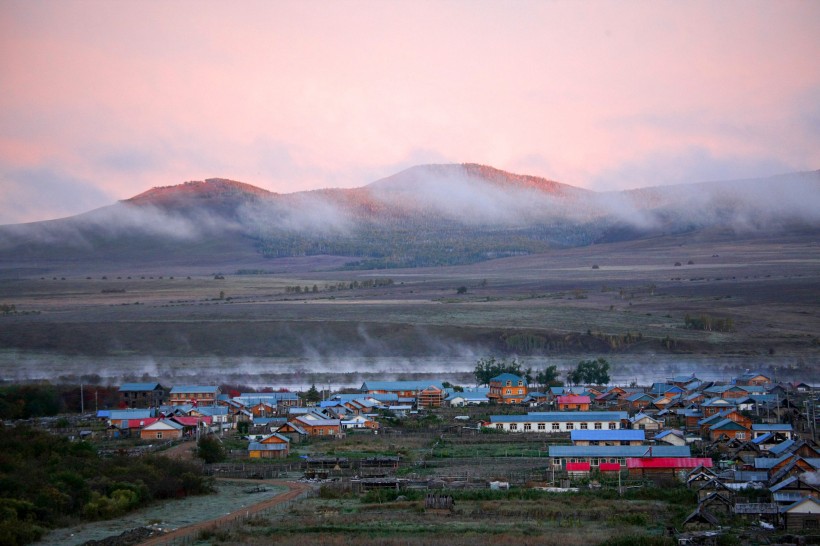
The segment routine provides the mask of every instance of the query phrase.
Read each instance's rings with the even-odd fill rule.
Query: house
[[[378,430],[380,426],[378,422],[361,415],[360,415],[347,419],[341,419],[340,424],[342,430],[355,429],[361,429]]]
[[[329,436],[333,437],[341,435],[341,421],[338,419],[324,419],[307,415],[292,418],[290,422],[294,423],[305,431],[308,436]]]
[[[216,428],[223,429],[228,429],[232,428],[232,414],[227,406],[203,406],[201,407],[194,408],[187,412],[187,415],[191,417],[209,417],[211,420],[211,424],[216,425]]]
[[[724,418],[709,427],[709,439],[712,441],[724,441],[734,439],[744,440],[750,438],[750,430],[745,426],[728,418]]]
[[[751,424],[752,437],[757,438],[768,434],[785,439],[793,439],[793,429],[791,424],[776,424],[763,423],[759,424]]]
[[[687,444],[685,435],[682,431],[675,429],[670,429],[658,433],[654,438],[655,441],[670,445],[675,445],[679,446]]]
[[[685,393],[685,389],[679,386],[665,383],[653,383],[649,390],[649,394],[654,398],[663,396],[670,397],[676,396]]]
[[[622,428],[622,422],[626,420],[626,412],[605,412],[531,412],[525,415],[493,415],[485,426],[501,431],[510,432],[530,432],[551,433],[566,432],[574,430],[614,430]]]
[[[215,405],[218,397],[221,393],[219,387],[215,386],[182,385],[180,386],[175,386],[170,390],[169,404],[173,406],[185,405],[189,404],[194,405]]]
[[[747,396],[748,392],[738,385],[713,385],[702,390],[706,396],[709,396],[715,398],[732,399],[741,398]]]
[[[298,424],[293,422],[286,422],[278,427],[274,432],[287,437],[294,443],[297,443],[308,436],[308,432]]]
[[[528,391],[528,385],[525,378],[509,373],[504,373],[490,379],[489,388],[488,399],[492,402],[503,404],[520,404],[527,397]]]
[[[642,445],[645,440],[645,432],[641,430],[618,429],[614,430],[571,430],[571,439],[572,445],[588,446],[587,445],[623,446]]]
[[[764,374],[757,372],[746,372],[734,380],[736,385],[747,385],[762,386],[772,384],[772,379]]]
[[[444,389],[431,384],[419,392],[417,398],[417,406],[420,408],[436,408],[441,407],[447,394]]]
[[[820,482],[813,478],[810,473],[801,473],[803,474],[794,475],[787,478],[770,487],[774,502],[781,505],[789,505],[806,497],[811,497],[820,500]]]
[[[667,383],[680,387],[685,388],[686,385],[693,382],[698,381],[698,380],[694,373],[689,375],[679,375],[669,379]]]
[[[143,427],[140,433],[140,438],[144,440],[161,440],[178,439],[182,437],[183,433],[183,426],[177,423],[172,420],[162,419]]]
[[[487,395],[489,394],[489,388],[474,388],[466,389],[466,388],[461,392],[454,392],[447,396],[445,400],[446,404],[452,407],[463,407],[469,405],[476,405],[489,402]]]
[[[626,465],[631,478],[640,479],[650,479],[656,483],[665,482],[677,482],[681,475],[688,473],[692,470],[701,466],[709,468],[712,464],[712,458],[684,457],[665,457],[655,452],[662,449],[662,445],[650,449],[649,453],[641,457],[626,458]],[[683,446],[667,446],[667,450],[671,448],[683,449]],[[684,449],[689,450],[688,445]]]
[[[812,497],[807,497],[781,509],[781,513],[785,521],[785,528],[787,532],[804,534],[808,532],[816,534],[820,531],[820,501]]]
[[[549,456],[551,460],[551,467],[555,470],[565,470],[575,472],[588,472],[592,470],[607,471],[617,471],[626,467],[627,458],[658,457],[680,457],[687,458],[691,456],[690,448],[686,446],[570,446],[562,446],[550,445],[549,450]],[[711,459],[709,462],[703,464],[711,464]]]
[[[143,420],[150,419],[156,415],[155,411],[151,409],[127,409],[123,410],[110,410],[108,422],[112,426],[123,429],[127,429],[128,421]],[[126,426],[123,427],[124,423]]]
[[[524,400],[523,403],[531,407],[535,407],[546,404],[548,401],[548,394],[536,391],[530,391],[527,396]]]
[[[662,427],[662,422],[648,415],[642,413],[638,413],[629,419],[630,427],[633,429],[656,431],[660,430]]]
[[[628,407],[632,410],[640,410],[647,407],[651,404],[654,399],[654,397],[649,394],[645,393],[634,393],[625,397],[624,400],[628,403]]]
[[[194,436],[199,431],[207,430],[212,425],[212,418],[203,416],[189,416],[172,416],[169,420],[177,423],[182,426],[183,434]]]
[[[441,382],[411,381],[365,381],[360,388],[360,391],[365,394],[375,395],[378,394],[394,394],[401,398],[410,398],[415,399],[418,393],[432,385],[443,390],[444,388]]]
[[[558,410],[565,411],[589,411],[591,400],[589,396],[579,395],[561,395],[556,398],[556,405]]]
[[[730,409],[735,409],[735,403],[723,398],[716,397],[705,400],[701,403],[700,407],[704,417],[708,417],[725,410]]]
[[[681,525],[684,530],[689,532],[713,529],[719,527],[720,523],[716,516],[699,506],[695,510],[684,519]]]
[[[286,458],[289,454],[289,449],[290,439],[286,436],[277,433],[273,433],[264,437],[257,442],[250,442],[248,448],[248,453],[250,458]]]
[[[118,391],[120,396],[122,406],[130,408],[141,408],[158,407],[164,403],[165,391],[163,387],[158,383],[126,383],[120,386]]]

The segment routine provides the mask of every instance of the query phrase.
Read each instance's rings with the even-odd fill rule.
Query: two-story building
[[[490,390],[487,396],[490,401],[501,404],[521,404],[528,395],[528,384],[526,379],[517,375],[509,373],[504,373],[490,379],[489,386]]]

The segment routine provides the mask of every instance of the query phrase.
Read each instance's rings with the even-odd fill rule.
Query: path
[[[312,488],[309,484],[276,480],[238,480],[232,479],[230,481],[238,481],[256,485],[267,484],[287,487],[288,491],[259,503],[245,507],[217,518],[181,528],[175,530],[142,542],[139,546],[156,546],[169,543],[174,540],[194,535],[205,529],[216,528],[240,519],[245,518],[284,503],[294,500]]]

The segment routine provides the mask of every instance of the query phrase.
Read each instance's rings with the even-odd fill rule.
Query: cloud
[[[794,168],[775,157],[746,157],[726,155],[719,156],[704,147],[693,146],[682,150],[668,150],[652,152],[603,171],[595,176],[590,185],[600,190],[635,188],[713,181],[720,181],[762,177],[794,171]]]
[[[5,169],[0,166],[0,193],[2,197],[3,205],[0,209],[0,225],[18,223],[69,216],[110,204],[113,198],[108,192],[91,181],[79,178],[45,167],[30,169]]]

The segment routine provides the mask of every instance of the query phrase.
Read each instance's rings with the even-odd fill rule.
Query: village
[[[384,488],[397,491],[420,488],[435,492],[472,488],[534,487],[550,491],[577,491],[579,487],[646,487],[682,484],[697,494],[697,506],[679,524],[678,532],[707,533],[736,520],[797,534],[817,534],[820,523],[820,449],[816,441],[817,389],[802,382],[778,383],[763,373],[749,372],[723,382],[702,381],[693,375],[672,377],[648,386],[587,386],[532,388],[525,377],[506,372],[492,378],[486,388],[455,387],[447,383],[418,381],[366,381],[357,392],[321,393],[323,399],[308,401],[302,392],[273,392],[225,393],[215,385],[178,385],[168,389],[158,383],[132,383],[120,385],[120,409],[97,411],[106,442],[126,441],[135,449],[212,435],[228,447],[226,460],[208,466],[211,473],[225,477],[296,477],[331,483],[360,492]],[[401,442],[420,437],[429,439],[415,454],[400,447]],[[430,506],[441,508],[442,501],[436,495]],[[375,443],[376,448],[357,447]]]

